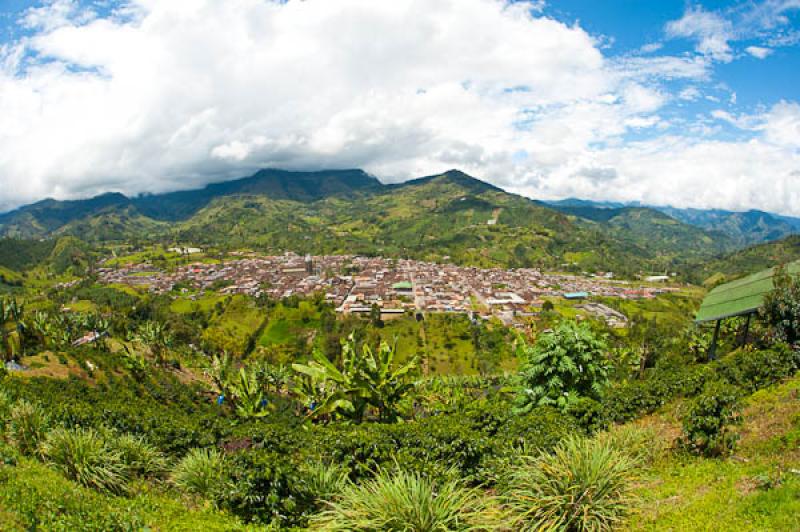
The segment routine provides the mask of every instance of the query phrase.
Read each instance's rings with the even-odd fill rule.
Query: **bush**
[[[116,435],[108,440],[108,444],[112,451],[118,454],[121,461],[129,474],[144,477],[156,477],[161,475],[166,471],[167,465],[163,454],[140,436],[128,434]]]
[[[761,317],[772,330],[776,339],[793,345],[800,341],[800,277],[790,275],[784,266],[776,268],[773,278],[774,290],[765,296],[760,313]]]
[[[717,456],[730,453],[735,447],[739,435],[732,428],[741,423],[740,406],[741,390],[722,381],[713,381],[707,384],[702,394],[695,398],[682,420],[683,426],[683,443],[690,451],[707,456]]]
[[[526,459],[524,464],[514,469],[510,486],[504,498],[513,515],[515,530],[527,531],[542,530],[567,530],[571,531],[610,530],[620,523],[630,510],[632,503],[631,487],[635,462],[625,454],[617,450],[607,441],[578,438],[569,438],[557,446],[553,454],[542,453],[538,457]]]
[[[19,400],[13,405],[11,414],[7,429],[10,439],[21,452],[26,455],[31,455],[36,453],[40,443],[44,438],[49,425],[49,420],[46,414],[39,406],[24,400]]]
[[[216,449],[199,448],[190,450],[187,454],[174,468],[171,479],[174,485],[184,492],[207,498],[222,489],[226,481],[225,468],[225,456]]]
[[[457,481],[438,483],[414,473],[399,471],[392,473],[382,471],[376,478],[359,485],[351,485],[344,490],[339,497],[328,503],[329,509],[314,518],[311,525],[314,530],[333,531],[374,530],[405,532],[422,532],[488,529],[495,517],[490,511],[483,492],[466,488]]]
[[[0,390],[0,438],[5,433],[6,427],[9,423],[13,407],[13,402],[9,395],[4,390]]]
[[[118,453],[109,449],[101,435],[92,429],[73,429],[57,428],[49,433],[43,443],[41,451],[43,457],[54,465],[68,478],[88,487],[114,494],[123,494],[127,492],[128,475],[127,470]]]
[[[738,386],[751,393],[778,382],[782,379],[796,371],[800,365],[799,353],[792,351],[786,344],[778,344],[774,348],[760,351],[744,348],[734,352],[719,361],[717,372],[719,377],[734,385]]]

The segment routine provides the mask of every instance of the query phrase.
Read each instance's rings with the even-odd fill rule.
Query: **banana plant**
[[[146,347],[159,365],[165,365],[167,352],[172,343],[172,338],[165,324],[157,321],[147,321],[136,333],[133,338]]]
[[[268,415],[267,401],[264,392],[264,387],[257,374],[257,370],[242,367],[234,379],[229,384],[229,388],[235,408],[236,412],[239,417],[249,419],[262,417]]]
[[[293,364],[293,369],[302,376],[294,392],[304,401],[311,411],[309,417],[327,416],[342,417],[357,423],[362,421],[369,407],[376,409],[380,421],[393,421],[397,419],[399,403],[414,386],[408,378],[412,370],[416,368],[416,358],[401,367],[395,367],[396,344],[390,345],[382,341],[377,351],[363,344],[359,353],[355,337],[352,333],[342,344],[342,369],[337,368],[319,349],[314,351],[312,361],[308,364]]]
[[[24,314],[24,305],[20,304],[14,299],[10,299],[0,301],[0,324],[2,340],[2,346],[5,361],[15,360],[24,354],[24,334],[26,326],[23,320]]]

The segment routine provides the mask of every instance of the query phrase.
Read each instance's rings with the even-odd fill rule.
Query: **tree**
[[[775,271],[773,278],[774,289],[765,296],[760,312],[761,317],[773,333],[776,339],[794,345],[800,341],[800,277],[790,275],[787,271],[785,266],[779,266]]]
[[[534,345],[528,344],[522,337],[518,338],[517,355],[522,362],[522,367],[515,411],[525,413],[538,406],[553,405],[566,410],[572,403],[582,398],[598,399],[608,382],[609,367],[606,355],[608,349],[604,341],[596,336],[587,324],[581,324],[571,321],[563,321],[554,331],[542,334]]]
[[[398,418],[398,404],[414,386],[407,377],[416,366],[416,358],[399,367],[395,367],[396,346],[382,341],[376,351],[362,343],[360,351],[353,333],[342,344],[342,365],[340,370],[317,348],[313,354],[314,360],[308,364],[292,364],[293,368],[301,377],[294,391],[311,410],[311,417],[327,416],[343,417],[357,423],[362,421],[369,407],[376,409],[380,421],[392,422]]]

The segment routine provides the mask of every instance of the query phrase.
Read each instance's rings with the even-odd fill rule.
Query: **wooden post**
[[[740,344],[742,346],[746,345],[749,333],[749,330],[752,314],[751,312],[747,317],[744,327],[743,334]]]
[[[717,320],[713,336],[711,345],[708,352],[708,361],[711,361],[715,359],[716,350],[717,346],[720,329],[721,324],[721,320]]]

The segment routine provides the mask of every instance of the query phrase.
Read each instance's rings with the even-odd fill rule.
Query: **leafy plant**
[[[38,449],[39,444],[43,440],[49,425],[49,419],[45,412],[38,406],[25,400],[19,400],[13,405],[9,422],[7,429],[10,439],[14,443],[21,453],[28,455],[34,454]]]
[[[729,453],[734,449],[739,436],[732,428],[741,423],[740,409],[741,391],[730,384],[718,380],[707,383],[702,393],[694,399],[689,408],[682,418],[683,428],[683,442],[686,447],[693,452],[707,456],[717,456]]]
[[[129,474],[145,477],[156,477],[165,472],[167,465],[164,455],[156,448],[140,436],[130,434],[114,435],[107,440],[109,448],[118,454],[120,460]]]
[[[166,363],[166,355],[170,346],[172,345],[172,337],[166,324],[158,321],[147,321],[137,330],[134,336],[135,340],[147,348],[157,363],[162,366]]]
[[[360,423],[363,419],[369,406],[376,410],[381,421],[391,422],[397,420],[399,403],[414,386],[409,378],[411,371],[416,368],[416,359],[395,368],[396,345],[381,342],[377,351],[362,343],[360,352],[353,332],[342,344],[342,369],[337,368],[320,350],[314,350],[314,360],[308,364],[292,364],[293,369],[303,376],[295,391],[311,410],[310,415],[314,417],[328,415],[343,417]]]
[[[764,297],[763,303],[760,312],[761,317],[772,330],[779,341],[783,341],[793,345],[800,341],[800,277],[790,275],[785,266],[778,266],[773,275],[773,281],[774,289]]]
[[[599,398],[608,381],[609,367],[606,358],[607,347],[604,341],[597,337],[587,325],[565,320],[554,331],[542,334],[532,347],[521,336],[518,340],[517,354],[523,365],[519,376],[521,382],[517,395],[516,408],[517,412],[527,412],[537,406],[553,405],[563,409],[580,397]]]
[[[92,429],[73,428],[75,429],[57,428],[48,434],[42,445],[42,456],[58,468],[67,477],[85,486],[115,494],[123,494],[127,492],[128,473],[126,465],[122,461],[120,453],[109,448],[100,434]]]
[[[344,489],[339,497],[328,502],[328,509],[312,519],[312,526],[314,530],[331,531],[378,530],[392,532],[425,532],[475,530],[488,530],[493,526],[496,515],[492,512],[485,494],[475,489],[466,488],[458,481],[436,483],[417,474],[400,471],[392,473],[381,471],[376,478],[359,485],[351,485]]]
[[[171,479],[174,485],[184,492],[205,497],[212,495],[215,491],[220,489],[225,482],[225,457],[218,449],[197,448],[189,451],[178,463],[173,470]]]
[[[513,516],[514,530],[527,531],[552,530],[577,531],[605,531],[614,529],[632,509],[632,483],[635,464],[631,458],[618,450],[608,441],[572,437],[565,440],[555,448],[554,453],[543,453],[536,457],[523,459],[523,464],[516,467],[511,476],[510,486],[503,497]]]

